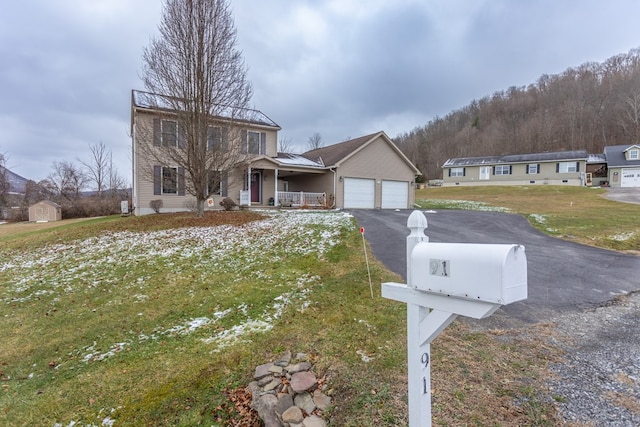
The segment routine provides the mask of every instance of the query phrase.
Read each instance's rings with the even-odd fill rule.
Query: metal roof
[[[259,110],[244,108],[235,108],[218,104],[214,104],[211,114],[214,117],[218,117],[222,119],[230,119],[279,128],[281,127]],[[136,90],[132,90],[132,102],[135,107],[157,110],[178,111],[180,106],[188,104],[185,100],[174,97]]]
[[[441,167],[471,166],[478,165],[513,164],[522,163],[563,161],[580,160],[587,160],[589,156],[586,150],[576,150],[572,151],[552,152],[541,153],[525,154],[478,157],[454,158],[448,159]]]
[[[300,155],[296,154],[282,153],[278,153],[278,157],[272,159],[283,165],[295,166],[314,167],[319,167],[321,168],[325,166],[320,162],[311,160]]]

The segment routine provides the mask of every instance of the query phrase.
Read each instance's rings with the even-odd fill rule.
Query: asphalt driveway
[[[525,246],[528,264],[528,296],[526,300],[505,306],[492,316],[497,321],[506,317],[529,323],[546,321],[556,312],[579,310],[600,305],[620,294],[640,290],[640,257],[586,246],[550,237],[531,227],[525,218],[519,215],[491,212],[442,210],[438,211],[423,211],[427,217],[428,227],[425,233],[432,242],[475,243],[517,243]],[[392,271],[406,278],[406,236],[410,233],[406,227],[407,219],[412,210],[352,210],[351,212],[361,226],[365,227],[365,235],[375,256]]]

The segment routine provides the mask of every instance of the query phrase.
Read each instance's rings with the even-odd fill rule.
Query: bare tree
[[[105,185],[107,185],[109,171],[109,167],[111,164],[111,153],[104,144],[103,141],[97,144],[89,146],[91,154],[90,159],[86,161],[79,160],[81,164],[85,167],[87,179],[94,183],[98,196],[102,196],[102,193],[105,189]]]
[[[285,153],[293,153],[294,148],[293,147],[292,141],[290,137],[281,137],[278,142],[278,152]]]
[[[78,200],[81,192],[86,185],[87,181],[87,177],[81,169],[71,162],[67,161],[54,161],[52,167],[53,170],[48,177],[45,183],[47,191],[58,196],[61,201],[65,199],[72,202]]]
[[[308,138],[306,149],[309,151],[321,148],[324,146],[324,143],[321,136],[319,132],[314,132],[314,134]]]
[[[185,190],[196,197],[197,215],[203,217],[205,201],[220,184],[222,179],[242,158],[240,133],[233,124],[240,119],[249,119],[247,107],[252,95],[252,88],[247,79],[247,72],[241,53],[236,47],[237,39],[233,16],[226,0],[166,0],[159,29],[160,36],[152,40],[143,53],[143,80],[147,91],[163,96],[150,96],[149,101],[159,111],[166,111],[176,123],[175,143],[140,146],[146,156],[161,165],[177,164],[184,173]],[[218,125],[212,126],[213,121],[217,121]]]

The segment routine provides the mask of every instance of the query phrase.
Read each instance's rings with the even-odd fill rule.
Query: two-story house
[[[226,150],[236,151],[235,163],[219,181],[206,205],[206,209],[220,209],[220,201],[227,196],[240,205],[253,206],[299,206],[341,208],[410,208],[414,202],[413,180],[420,172],[382,131],[297,155],[277,152],[278,131],[282,128],[259,110],[246,110],[240,119],[232,120],[224,116],[212,117],[207,133],[207,144],[224,146]],[[183,167],[169,159],[161,161],[141,147],[151,146],[180,148],[181,136],[178,121],[170,109],[148,102],[149,94],[133,90],[131,105],[131,122],[133,173],[133,206],[135,215],[151,214],[157,210],[164,212],[176,212],[188,210],[195,204],[195,198],[187,190],[189,185]]]

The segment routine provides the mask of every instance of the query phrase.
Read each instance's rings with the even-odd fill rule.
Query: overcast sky
[[[231,0],[239,41],[254,89],[253,105],[281,126],[280,138],[288,138],[300,153],[313,133],[318,131],[326,145],[381,130],[393,137],[501,89],[533,83],[543,74],[555,74],[590,61],[600,62],[640,46],[640,2],[631,0],[300,0]],[[6,155],[10,169],[28,179],[41,180],[49,174],[54,161],[89,159],[89,146],[102,142],[112,151],[119,173],[131,182],[129,122],[131,89],[144,89],[140,80],[142,50],[156,33],[162,10],[162,0],[21,0],[4,3],[0,15],[0,152]]]

